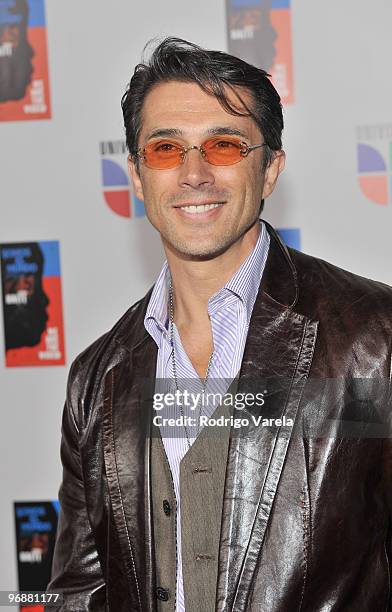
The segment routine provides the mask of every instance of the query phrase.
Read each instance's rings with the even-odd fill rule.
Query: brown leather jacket
[[[216,599],[216,611],[303,612],[384,612],[391,608],[391,530],[392,464],[390,411],[392,290],[385,285],[360,278],[330,264],[286,248],[270,227],[271,246],[261,286],[253,311],[240,375],[239,390],[252,383],[267,389],[264,416],[294,418],[296,426],[269,427],[251,426],[231,438],[226,474]],[[151,513],[149,433],[152,408],[142,389],[146,376],[154,380],[157,348],[142,324],[150,293],[129,309],[111,331],[104,335],[76,359],[71,369],[63,422],[61,454],[65,473],[60,491],[61,511],[50,589],[65,593],[63,611],[149,612],[157,609]]]

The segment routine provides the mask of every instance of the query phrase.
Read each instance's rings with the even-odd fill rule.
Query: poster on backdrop
[[[39,501],[37,502],[14,502],[14,508],[18,578],[18,585],[19,591],[45,591],[50,579],[52,561],[53,557],[59,510],[59,501]],[[31,610],[38,612],[44,611],[44,607],[40,605],[27,605],[20,608],[21,612],[27,612]]]
[[[0,0],[0,121],[10,121],[47,119],[51,117],[51,111],[48,66],[47,38],[44,0]]]
[[[0,251],[5,350],[6,367],[65,365],[64,332],[59,247],[59,241],[42,241],[40,242],[31,242],[0,244]]]
[[[254,65],[267,71],[271,76],[272,80],[282,99],[283,104],[293,103],[293,70],[291,32],[291,0],[226,0],[228,52]]]

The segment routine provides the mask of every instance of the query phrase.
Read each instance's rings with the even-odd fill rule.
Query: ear
[[[128,171],[133,184],[134,192],[138,199],[144,201],[144,197],[142,185],[139,172],[133,159],[130,154],[128,157]]]
[[[273,151],[273,157],[266,170],[264,176],[264,183],[263,188],[262,199],[266,198],[273,192],[278,178],[280,174],[283,170],[285,165],[285,158],[286,156],[283,150]]]

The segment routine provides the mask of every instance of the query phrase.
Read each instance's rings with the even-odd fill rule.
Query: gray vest
[[[181,526],[183,573],[186,612],[214,612],[217,582],[219,545],[225,476],[230,435],[230,426],[224,427],[204,427],[180,463]],[[154,536],[156,567],[158,610],[164,612],[175,612],[176,574],[176,502],[170,467],[158,428],[155,428],[151,448],[151,474]],[[218,406],[211,418],[230,417],[232,410],[226,406]],[[229,391],[235,392],[237,385],[235,380]]]

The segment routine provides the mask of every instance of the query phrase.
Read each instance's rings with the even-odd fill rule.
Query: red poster
[[[50,579],[58,517],[60,507],[58,501],[14,502],[16,537],[16,544],[18,575],[18,590],[23,593],[23,597],[19,612],[44,612],[44,605],[29,603],[34,601],[34,596],[30,593],[39,592],[45,592]],[[59,608],[53,607],[54,612]]]
[[[48,119],[51,115],[46,27],[44,0],[0,0],[0,121],[10,121]]]
[[[293,79],[290,0],[226,0],[227,12],[228,47],[230,53],[256,66],[265,70],[271,75],[273,83],[280,95],[283,104],[293,103]]]
[[[6,360],[6,367],[65,365],[64,333],[59,248],[58,241],[35,242],[6,244],[0,245],[2,281],[4,329]]]

